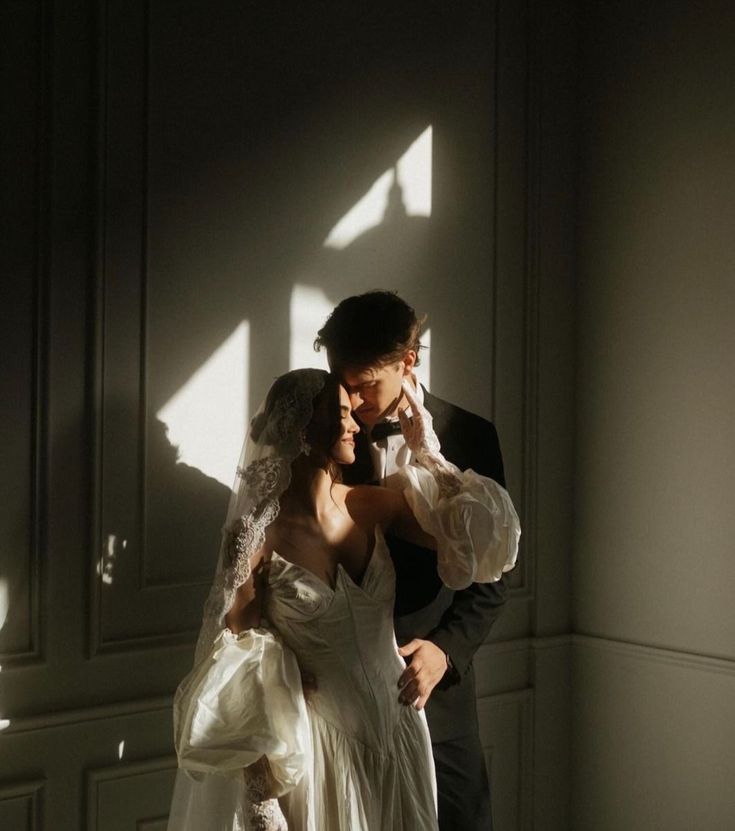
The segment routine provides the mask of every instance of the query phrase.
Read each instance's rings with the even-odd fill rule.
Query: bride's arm
[[[265,544],[250,560],[251,572],[246,581],[237,589],[233,603],[225,616],[225,624],[233,634],[237,634],[248,629],[258,627],[261,620],[263,590],[268,558]]]
[[[246,630],[256,628],[260,625],[263,593],[266,571],[270,558],[265,544],[250,560],[251,572],[246,581],[237,589],[233,603],[225,616],[225,624],[232,633],[237,635]],[[264,754],[254,762],[243,769],[246,790],[250,811],[256,814],[267,806],[267,802],[277,796],[278,788],[268,757]]]
[[[436,550],[437,544],[436,539],[422,529],[411,510],[403,492],[381,486],[361,485],[349,488],[345,498],[345,504],[350,515],[357,524],[368,529],[373,529],[376,525],[407,541],[427,549]]]

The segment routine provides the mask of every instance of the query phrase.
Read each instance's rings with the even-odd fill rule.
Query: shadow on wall
[[[406,8],[367,12],[341,5],[317,15],[291,9],[287,18],[272,9],[243,12],[241,4],[225,3],[215,20],[196,3],[184,3],[175,29],[154,4],[150,10],[150,35],[147,230],[148,249],[147,322],[149,334],[147,373],[151,408],[160,411],[240,324],[248,324],[248,413],[255,409],[274,377],[290,367],[292,334],[290,310],[295,285],[319,290],[333,303],[348,295],[378,287],[397,290],[421,311],[429,311],[433,329],[448,334],[458,324],[458,297],[472,310],[489,261],[479,245],[477,261],[472,263],[473,235],[490,236],[477,201],[490,202],[486,164],[476,151],[491,147],[494,124],[487,104],[491,89],[491,25],[479,11],[460,16],[450,10],[418,14]],[[381,179],[390,173],[431,124],[436,138],[429,154],[427,186],[438,208],[416,212],[402,177],[392,183],[382,217],[340,247],[329,244],[330,235]],[[478,345],[456,337],[457,359],[444,364],[445,375]],[[489,313],[490,300],[479,304]]]
[[[103,451],[104,463],[100,491],[103,535],[96,561],[96,571],[106,593],[128,592],[133,585],[139,589],[211,579],[230,489],[201,471],[180,461],[178,448],[170,442],[166,425],[154,417],[148,418],[144,442],[139,439],[137,415],[134,402],[117,400],[105,408],[104,423],[115,438]]]
[[[429,312],[433,338],[432,381],[453,380],[491,349],[487,325],[493,299],[483,280],[490,266],[487,246],[492,208],[491,167],[479,156],[492,145],[494,127],[487,103],[492,89],[492,24],[479,8],[462,15],[440,8],[419,15],[399,6],[379,13],[335,4],[333,13],[246,6],[234,1],[221,3],[216,16],[200,2],[180,3],[175,27],[163,6],[149,3],[148,12],[116,5],[109,9],[106,158],[109,190],[101,206],[105,226],[103,394],[125,402],[130,421],[116,425],[104,416],[103,489],[107,489],[102,535],[115,534],[143,499],[130,462],[144,437],[134,427],[142,408],[146,413],[145,519],[156,562],[146,564],[145,579],[174,581],[176,576],[211,573],[225,507],[247,421],[275,377],[295,365],[323,365],[324,356],[306,352],[327,311],[343,297],[375,288],[395,289],[421,312]],[[374,194],[371,217],[344,234],[344,222]],[[145,141],[123,125],[145,122]],[[405,160],[416,145],[422,161],[413,167]],[[135,228],[146,228],[143,241],[133,236]],[[304,296],[319,299],[312,307],[302,303]],[[178,465],[170,445],[180,448]]]
[[[156,419],[151,421],[149,432],[148,488],[158,497],[150,501],[146,517],[145,545],[156,550],[156,556],[151,558],[146,580],[150,585],[207,573],[207,563],[214,564],[230,491],[215,479],[188,465],[178,462],[178,450],[168,442],[166,425]]]

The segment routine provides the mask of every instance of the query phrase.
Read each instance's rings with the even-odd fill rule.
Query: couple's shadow
[[[145,534],[147,571],[146,578],[151,584],[202,581],[211,581],[215,568],[221,533],[231,489],[197,468],[179,461],[179,449],[169,441],[167,425],[158,419],[149,420],[147,439]],[[233,482],[236,469],[233,463]]]

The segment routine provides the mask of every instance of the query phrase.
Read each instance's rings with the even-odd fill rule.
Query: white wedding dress
[[[306,569],[272,553],[262,627],[234,635],[225,629],[217,638],[210,656],[193,670],[177,691],[175,718],[179,764],[192,778],[188,784],[179,780],[169,831],[247,831],[254,825],[241,806],[247,801],[242,770],[266,754],[278,788],[280,805],[290,831],[436,831],[436,782],[425,714],[398,702],[398,680],[405,666],[397,651],[393,627],[394,569],[383,534],[377,527],[373,551],[359,585],[339,565],[334,588]],[[507,493],[494,482],[468,471],[462,474],[462,489],[449,499],[442,499],[431,476],[417,467],[406,472],[406,496],[420,525],[438,540],[438,572],[448,586],[459,589],[476,580],[496,580],[515,563],[520,532],[516,515]],[[317,689],[304,701],[300,671],[314,677]],[[198,791],[196,780],[205,774],[208,785]]]
[[[301,668],[316,677],[317,690],[308,699],[312,752],[306,774],[299,785],[279,800],[290,828],[319,831],[430,831],[437,828],[434,773],[430,741],[424,714],[398,702],[398,680],[406,664],[398,654],[393,631],[394,571],[385,541],[378,529],[371,558],[358,586],[340,566],[333,590],[312,573],[274,554],[271,564],[266,615],[287,646],[294,652]]]

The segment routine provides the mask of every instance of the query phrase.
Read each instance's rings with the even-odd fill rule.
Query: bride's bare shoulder
[[[382,486],[363,485],[343,486],[345,490],[343,496],[345,507],[356,523],[368,527],[373,527],[377,524],[385,526],[393,522],[402,511],[405,501],[401,493]]]

